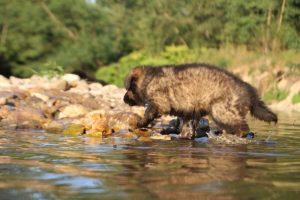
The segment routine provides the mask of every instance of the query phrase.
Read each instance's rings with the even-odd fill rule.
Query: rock
[[[102,138],[103,137],[103,133],[101,132],[90,132],[86,134],[86,136],[93,137],[98,137]]]
[[[14,98],[16,96],[13,92],[9,91],[0,91],[0,106],[5,104],[7,103],[9,99]]]
[[[138,106],[134,106],[129,108],[131,112],[135,113],[142,117],[144,116],[145,110],[147,108],[139,106]]]
[[[104,96],[110,97],[110,99],[114,99],[118,100],[123,101],[123,98],[126,92],[126,90],[124,89],[118,88],[117,86],[113,85],[108,85],[104,86],[101,90],[102,94],[102,96],[106,97]]]
[[[171,140],[171,136],[167,135],[163,135],[156,133],[154,134],[150,137],[150,138],[154,140]]]
[[[90,112],[86,114],[82,121],[82,124],[84,124],[86,129],[88,130],[93,129],[95,129],[95,124],[99,121],[103,120],[104,117],[106,121],[106,115],[107,115],[105,111],[103,110],[96,110],[91,112]]]
[[[73,104],[69,105],[61,109],[61,112],[59,113],[57,117],[58,119],[67,118],[72,118],[82,116],[88,113],[88,112],[87,108],[79,104]]]
[[[41,129],[48,121],[45,117],[41,111],[34,108],[27,107],[21,108],[16,108],[9,106],[2,106],[0,110],[0,116],[1,122],[0,126],[5,127],[11,124],[15,124],[16,128],[25,129]]]
[[[286,79],[282,79],[277,85],[277,86],[279,90],[284,90],[282,91],[288,90],[290,85],[289,86],[289,81]]]
[[[56,121],[52,121],[44,127],[45,131],[49,133],[58,133],[56,134],[62,133],[65,128],[63,125],[64,124],[59,123]]]
[[[249,132],[248,134],[247,132],[246,138],[249,139],[253,139],[255,137],[255,133],[251,132]]]
[[[96,130],[98,132],[103,132],[101,133],[105,136],[113,135],[111,134],[115,132],[115,130],[113,128],[108,126],[107,121],[103,120],[99,121],[97,121],[97,122],[93,128],[92,130]]]
[[[135,129],[137,126],[137,122],[142,119],[141,118],[140,116],[134,113],[128,112],[122,112],[114,114],[108,116],[108,124],[111,128],[112,126],[114,130],[117,131],[121,129]]]
[[[40,99],[45,102],[49,101],[49,96],[46,95],[41,93],[33,92],[31,95],[31,96],[36,97]]]
[[[86,81],[82,80],[81,80],[77,82],[77,85],[69,89],[68,92],[79,94],[89,94],[89,86]]]
[[[90,92],[93,96],[97,96],[102,95],[102,90],[103,86],[99,83],[91,83],[90,85],[89,83],[89,88]]]
[[[198,142],[207,143],[209,139],[207,138],[209,137],[201,137],[193,139]]]
[[[74,74],[66,74],[61,77],[61,78],[66,81],[67,81],[68,85],[71,85],[69,86],[74,87],[78,85],[80,78],[78,75]]]
[[[114,136],[119,137],[123,139],[132,140],[134,140],[138,138],[138,136],[132,132],[126,131],[124,132],[120,132],[114,135]]]
[[[151,142],[152,141],[150,137],[142,137],[144,136],[138,138],[138,140],[142,142]]]
[[[72,124],[68,126],[63,132],[64,135],[75,136],[81,135],[84,134],[85,130],[84,126],[80,124]]]
[[[68,82],[65,80],[57,79],[59,80],[53,79],[55,80],[50,80],[52,81],[48,84],[47,88],[50,89],[63,90],[63,91],[68,89]]]
[[[290,88],[290,94],[294,94],[293,95],[299,92],[300,92],[300,81],[298,81],[294,83]]]
[[[107,136],[112,134],[114,132],[113,128],[108,126],[108,122],[106,117],[104,117],[102,118],[97,120],[93,122],[90,128],[90,129],[87,130],[87,134],[99,132],[99,133],[101,132],[103,136]]]
[[[137,136],[142,137],[150,137],[152,135],[151,131],[150,131],[146,129],[135,129],[134,132]]]
[[[5,77],[2,75],[0,75],[0,90],[5,89],[11,87],[10,81]]]

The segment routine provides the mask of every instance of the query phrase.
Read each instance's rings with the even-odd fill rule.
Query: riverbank
[[[172,126],[172,118],[166,116],[156,121],[156,128],[143,130],[137,129],[136,125],[143,115],[145,108],[141,107],[130,107],[123,102],[123,97],[125,93],[125,89],[112,85],[105,85],[95,82],[89,82],[74,74],[66,74],[62,76],[50,78],[46,77],[34,76],[27,79],[22,79],[14,77],[6,78],[0,75],[0,127],[7,130],[22,129],[33,129],[44,130],[51,133],[56,133],[75,136],[80,135],[95,137],[115,136],[128,139],[136,139],[144,141],[155,139],[171,140],[171,135],[161,135],[160,132],[165,126]],[[272,102],[271,108],[285,112],[292,111],[300,111],[300,103],[292,104],[293,96],[299,93],[300,89],[300,81],[297,79],[290,80],[283,77],[283,74],[279,81],[278,74],[282,73],[274,71],[275,73],[261,74],[254,85],[261,91],[266,77],[271,77],[270,80],[277,79],[276,86],[289,89],[289,94],[285,100],[277,102]],[[243,76],[242,72],[236,72],[245,80],[250,82],[257,72],[253,72],[252,76]]]

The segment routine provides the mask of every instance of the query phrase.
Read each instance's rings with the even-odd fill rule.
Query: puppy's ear
[[[133,83],[135,81],[140,77],[142,76],[143,72],[144,69],[142,67],[138,67],[133,69],[132,70],[130,73],[125,79],[124,85],[126,90],[129,90],[130,87]]]
[[[135,79],[139,79],[137,78],[141,77],[142,73],[143,75],[144,67],[138,67],[134,68],[131,72],[131,76]]]

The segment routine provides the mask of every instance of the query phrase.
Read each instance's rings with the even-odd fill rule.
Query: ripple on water
[[[253,140],[223,137],[213,138],[201,142],[182,140],[144,142],[123,140],[119,138],[110,138],[98,140],[84,137],[69,137],[39,132],[18,131],[0,132],[0,199],[132,199],[270,199],[298,199],[300,191],[300,149],[300,125],[298,121],[300,115],[286,116],[281,114],[278,125],[273,128],[264,122],[250,120],[250,127],[256,134]],[[272,132],[270,139],[266,140]]]

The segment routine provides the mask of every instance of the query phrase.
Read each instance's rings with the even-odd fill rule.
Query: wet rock
[[[129,131],[121,132],[123,131],[119,132],[116,134],[114,134],[114,136],[122,138],[122,139],[133,140],[137,139],[139,137],[134,133]]]
[[[56,121],[52,121],[44,127],[45,131],[49,133],[58,133],[56,134],[62,133],[65,128],[63,125],[64,124],[59,123]]]
[[[1,121],[0,126],[2,127],[6,127],[12,125],[12,124],[16,126],[16,128],[25,129],[41,129],[48,120],[45,117],[43,113],[39,110],[32,108],[28,107],[22,108],[17,108],[9,106],[2,106],[0,109],[0,117]]]
[[[154,133],[156,134],[153,134],[150,138],[154,140],[171,140],[171,136],[167,135],[162,135],[158,133]]]
[[[104,122],[102,121],[107,121],[106,117],[107,113],[103,110],[96,110],[91,112],[90,112],[86,114],[82,121],[82,122],[87,130],[95,130],[98,123],[102,124]],[[107,122],[106,123],[107,125]]]
[[[136,140],[143,142],[150,142],[153,140],[149,137],[142,137],[144,136],[140,137]]]
[[[135,129],[134,132],[137,136],[142,137],[149,137],[153,134],[152,133],[150,130],[146,129]]]
[[[108,122],[106,117],[104,117],[102,118],[97,120],[93,122],[90,129],[87,129],[87,134],[99,132],[99,133],[101,132],[103,136],[107,136],[111,135],[114,131],[114,129],[108,125]]]
[[[196,128],[196,134],[195,136],[196,138],[207,137],[207,132],[210,130],[209,123],[208,119],[204,118],[201,118],[199,122],[198,121],[198,126]]]
[[[121,129],[133,129],[137,128],[137,122],[141,120],[141,117],[138,115],[134,113],[128,112],[121,112],[119,113],[113,114],[108,116],[108,124],[111,128],[112,126],[114,130],[117,131]]]
[[[217,136],[222,134],[222,130],[219,129],[215,127],[210,127],[209,131],[206,133],[209,134],[212,136],[213,134],[213,136]]]
[[[64,130],[71,124],[80,124],[80,121],[76,120],[78,119],[70,118],[65,118],[63,119],[51,120],[47,123],[45,123],[43,128],[44,128],[46,132],[51,133],[55,133],[59,134],[63,133]]]
[[[61,110],[57,117],[58,119],[67,118],[72,118],[82,116],[88,113],[88,112],[87,108],[79,104],[71,104],[73,105],[69,105],[61,109]]]
[[[163,135],[176,134],[180,134],[180,120],[179,118],[175,118],[175,119],[170,120],[166,128],[164,128],[159,132]]]
[[[253,132],[249,132],[248,134],[247,132],[246,138],[249,139],[253,139],[255,137],[255,133]]]
[[[64,135],[74,136],[83,135],[85,131],[85,130],[84,126],[80,124],[72,124],[68,126],[63,132]]]
[[[103,132],[89,132],[85,134],[87,135],[85,136],[93,137],[102,138],[103,136]]]
[[[207,143],[209,141],[208,137],[201,137],[193,139],[198,142]]]

